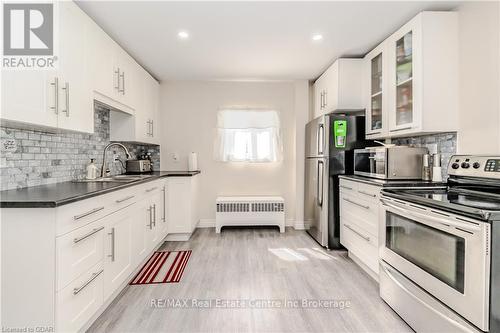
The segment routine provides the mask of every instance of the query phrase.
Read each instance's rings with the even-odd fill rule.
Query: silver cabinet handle
[[[110,257],[111,257],[111,261],[114,262],[115,260],[115,227],[111,228],[111,232],[107,234],[111,236],[111,254],[107,256]]]
[[[54,80],[55,81],[50,84],[55,87],[54,88],[55,94],[54,93],[55,98],[54,102],[54,106],[49,108],[54,109],[55,114],[58,114],[59,108],[58,95],[59,97],[59,81],[58,77],[55,77]]]
[[[88,233],[80,237],[76,238],[74,238],[73,242],[76,243],[77,243],[84,240],[100,231],[104,229],[104,227],[99,227],[101,228],[96,228],[91,231]]]
[[[119,92],[121,92],[123,96],[125,93],[125,72],[123,72],[119,75],[122,80],[122,86],[121,91],[119,88]]]
[[[356,230],[351,227],[350,225],[346,224],[343,225],[359,236],[367,241],[370,241],[370,237],[366,236],[365,236]]]
[[[146,189],[146,192],[150,192],[157,189],[159,187],[153,187],[149,189]]]
[[[151,129],[150,125],[150,121],[148,119],[147,124],[148,130],[147,131],[147,135],[150,136],[150,127]]]
[[[104,209],[105,207],[103,206],[101,207],[95,208],[85,213],[79,215],[73,216],[74,220],[77,220],[85,217],[100,211]]]
[[[66,82],[64,87],[61,89],[65,90],[65,100],[66,106],[65,110],[62,110],[62,112],[66,113],[66,117],[69,117],[69,102],[70,98],[69,91],[69,84],[70,83]]]
[[[153,227],[152,213],[153,209],[152,206],[149,206],[148,210],[149,212],[150,223],[147,225],[150,229],[150,231]]]
[[[324,105],[325,107],[328,106],[327,99],[327,90],[325,90],[324,93]]]
[[[152,213],[153,217],[153,226],[156,226],[156,204],[153,204],[153,215]]]
[[[340,185],[340,187],[348,190],[353,190],[353,188],[343,185]]]
[[[115,86],[115,90],[116,88],[119,93],[120,91],[120,68],[118,68],[113,72],[116,74],[117,82],[116,81],[117,85]]]
[[[88,280],[82,285],[80,287],[74,288],[73,293],[75,295],[76,295],[92,282],[94,280],[103,272],[103,269],[101,269],[101,270],[97,272],[92,274],[91,278]]]
[[[362,194],[369,196],[374,198],[378,196],[375,194],[370,193],[363,191],[358,190],[359,193]]]
[[[162,221],[165,222],[166,222],[166,187],[164,186],[162,190],[163,192],[163,214]]]
[[[325,92],[321,91],[320,104],[320,108],[322,111],[324,104],[323,106],[323,101],[324,93]]]
[[[120,199],[116,200],[116,203],[121,203],[125,201],[129,200],[135,197],[135,195],[133,195]]]
[[[360,207],[368,210],[371,207],[363,205],[349,199],[345,198],[343,198],[343,200],[350,203]]]
[[[151,120],[151,136],[154,137],[154,120]]]

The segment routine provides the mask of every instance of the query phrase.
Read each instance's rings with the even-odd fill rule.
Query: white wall
[[[459,107],[460,111],[457,149],[458,153],[469,154],[500,154],[500,25],[500,4],[496,2],[466,2],[457,9],[459,14],[459,64],[460,94]]]
[[[297,213],[301,222],[304,210],[301,206],[303,189],[303,153],[303,130],[299,131],[299,139],[297,135],[296,127],[304,128],[308,114],[308,82],[239,82],[197,81],[175,81],[161,83],[160,101],[161,123],[161,170],[185,170],[187,166],[187,156],[191,151],[198,152],[198,164],[202,172],[200,181],[200,216],[202,220],[213,220],[215,216],[215,200],[218,195],[282,195],[286,201],[286,217],[289,224],[294,223]],[[282,162],[266,164],[230,163],[216,162],[213,157],[214,132],[218,109],[229,106],[269,107],[280,111],[284,146],[284,157]],[[175,162],[172,157],[173,152],[179,154],[179,161]]]

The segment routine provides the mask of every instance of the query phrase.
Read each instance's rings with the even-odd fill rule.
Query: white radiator
[[[222,226],[253,226],[274,225],[279,226],[281,234],[285,231],[285,223],[284,200],[282,197],[268,196],[263,197],[218,197],[216,200],[216,233],[220,233]]]

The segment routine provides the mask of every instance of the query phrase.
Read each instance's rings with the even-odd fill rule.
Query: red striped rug
[[[179,282],[183,274],[185,268],[191,255],[191,249],[186,251],[175,251],[155,252],[145,264],[139,272],[130,283],[130,285],[158,284],[163,283],[175,283]]]

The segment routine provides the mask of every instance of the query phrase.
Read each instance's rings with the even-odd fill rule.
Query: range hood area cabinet
[[[10,125],[28,125],[45,129],[60,129],[90,133],[94,131],[94,118],[91,79],[89,74],[92,70],[87,36],[94,23],[74,2],[54,2],[54,15],[58,17],[59,26],[57,39],[59,43],[58,62],[54,70],[2,70],[1,80],[2,110],[2,123]]]
[[[356,59],[342,58],[337,60],[314,82],[314,118],[338,110],[357,110],[364,109],[363,90],[363,59]]]
[[[159,111],[158,107],[159,101],[159,83],[152,77],[148,73],[143,71],[141,81],[142,85],[139,97],[140,103],[132,115],[123,112],[115,111],[110,111],[110,141],[117,141],[136,142],[159,145],[160,141],[158,128],[159,118]]]
[[[422,12],[415,17],[365,56],[364,61],[366,124],[367,139],[382,139],[382,138],[456,131],[458,126],[458,18],[456,12]]]

